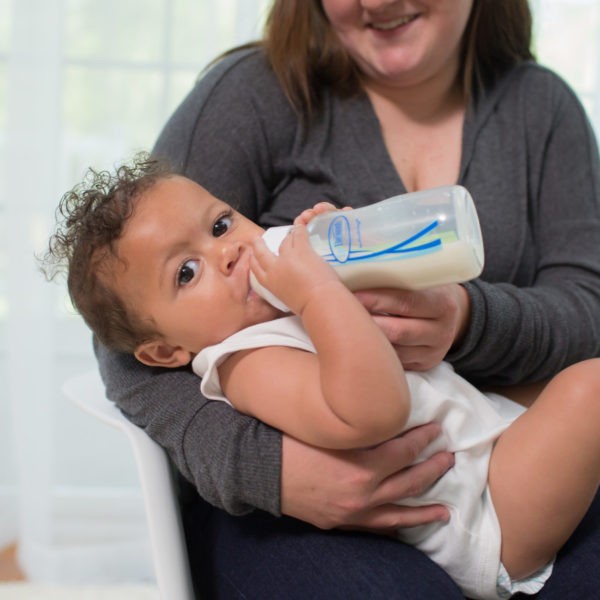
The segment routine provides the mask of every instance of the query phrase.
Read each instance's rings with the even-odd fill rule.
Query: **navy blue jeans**
[[[264,600],[365,600],[369,599],[402,600],[464,600],[463,596],[445,572],[417,550],[394,540],[356,532],[322,531],[291,518],[276,518],[259,511],[245,517],[233,517],[200,501],[186,504],[184,519],[195,583],[202,597],[211,600],[231,599]],[[552,576],[541,592],[534,596],[521,596],[538,600],[586,600],[600,597],[600,494],[586,517],[565,547],[561,550]]]

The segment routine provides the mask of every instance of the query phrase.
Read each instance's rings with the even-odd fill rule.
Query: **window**
[[[534,25],[535,47],[538,61],[559,73],[575,90],[582,101],[595,128],[596,135],[600,135],[600,0],[535,0],[532,4],[534,11]]]
[[[265,0],[26,0],[0,0],[0,220],[3,234],[0,243],[0,367],[5,388],[0,405],[0,546],[18,535],[29,576],[34,579],[91,580],[113,575],[139,578],[152,577],[145,545],[144,519],[129,447],[119,434],[99,425],[63,399],[59,385],[70,375],[94,366],[89,332],[70,306],[63,286],[46,284],[33,259],[33,252],[43,252],[60,195],[80,179],[88,165],[107,169],[140,149],[150,149],[159,130],[206,64],[221,51],[258,36]],[[116,513],[124,516],[114,529],[97,530],[98,517],[108,524]],[[102,448],[108,460],[99,466],[95,458]],[[85,538],[85,548],[72,554]],[[108,549],[106,539],[115,541]]]

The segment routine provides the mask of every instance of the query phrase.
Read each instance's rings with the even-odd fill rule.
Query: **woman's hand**
[[[439,364],[453,345],[460,342],[468,327],[470,315],[470,300],[465,288],[457,283],[419,291],[412,291],[393,289],[381,289],[356,292],[356,296],[372,315],[374,319],[393,345],[405,369],[417,371],[427,370]]]
[[[381,533],[390,533],[396,529],[447,520],[450,516],[447,508],[441,505],[415,507],[399,506],[395,503],[416,496],[429,487],[453,465],[453,454],[441,452],[418,464],[409,467],[426,446],[440,435],[440,427],[436,424],[429,424],[414,429],[397,438],[370,449],[335,451],[316,448],[284,435],[282,456],[281,513],[309,522],[322,529],[337,528],[363,529]]]

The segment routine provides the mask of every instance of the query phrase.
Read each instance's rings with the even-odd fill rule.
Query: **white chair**
[[[148,524],[152,556],[159,592],[163,600],[193,600],[194,596],[189,567],[189,563],[176,492],[166,452],[141,429],[130,422],[111,401],[106,398],[103,384],[97,372],[88,372],[67,380],[63,386],[64,395],[86,412],[107,424],[120,430],[126,435],[132,447],[140,481]]]

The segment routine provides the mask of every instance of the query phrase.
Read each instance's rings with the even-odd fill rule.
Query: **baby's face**
[[[277,312],[250,289],[249,280],[249,261],[253,241],[263,233],[262,228],[250,221],[192,181],[182,177],[161,179],[136,202],[134,213],[128,221],[116,248],[118,256],[124,260],[124,264],[118,263],[115,269],[114,284],[117,292],[134,311],[144,319],[151,319],[166,345],[181,351],[188,361],[204,347],[217,343],[245,327],[274,318]]]

